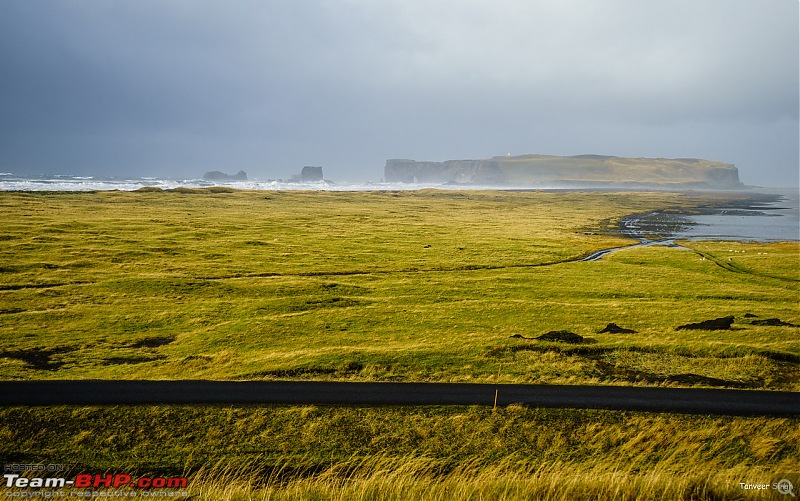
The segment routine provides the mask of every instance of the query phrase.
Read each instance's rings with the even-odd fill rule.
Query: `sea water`
[[[403,190],[424,188],[435,186],[413,185],[398,183],[334,183],[327,181],[304,182],[300,181],[266,180],[229,181],[225,180],[185,179],[145,177],[115,177],[59,175],[49,176],[20,176],[10,173],[0,173],[0,191],[104,191],[109,190],[132,191],[145,187],[155,187],[163,189],[173,189],[178,187],[193,188],[201,188],[213,186],[226,186],[237,189],[248,190],[298,190],[333,191]]]
[[[774,193],[781,196],[779,200],[762,204],[754,204],[748,207],[723,207],[716,209],[714,214],[690,215],[685,217],[692,225],[685,227],[674,236],[678,238],[697,240],[765,241],[800,241],[800,193],[796,190],[758,190],[764,193]]]

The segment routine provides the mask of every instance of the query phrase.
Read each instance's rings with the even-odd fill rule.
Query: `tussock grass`
[[[800,466],[800,427],[797,419],[678,415],[594,410],[534,409],[514,405],[494,410],[482,407],[346,407],[322,406],[216,407],[183,406],[10,408],[0,411],[0,458],[6,463],[60,463],[81,471],[130,471],[140,475],[189,476],[191,493],[201,499],[611,499],[747,499],[738,482],[768,482],[774,473],[797,471]]]
[[[443,475],[432,474],[440,465],[428,458],[411,457],[398,459],[377,458],[355,467],[349,464],[339,465],[321,474],[274,484],[268,480],[266,486],[261,486],[263,479],[259,477],[248,477],[240,472],[210,473],[204,472],[196,477],[189,490],[196,493],[200,499],[235,500],[308,500],[314,499],[337,500],[433,500],[450,501],[491,499],[496,500],[586,500],[609,499],[619,500],[730,499],[763,499],[763,493],[744,492],[739,485],[742,478],[761,477],[769,479],[773,476],[769,471],[756,472],[746,468],[734,468],[722,471],[697,469],[686,475],[663,469],[656,469],[644,473],[627,471],[610,465],[579,466],[560,464],[545,465],[535,469],[527,468],[512,461],[486,467],[482,465],[465,465]],[[337,475],[339,469],[350,472],[347,476]]]

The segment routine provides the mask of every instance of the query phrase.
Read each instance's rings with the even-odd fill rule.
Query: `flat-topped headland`
[[[734,165],[710,160],[687,158],[668,159],[664,158],[633,158],[597,155],[559,156],[531,154],[516,156],[497,156],[489,159],[469,160],[450,160],[441,162],[419,161],[407,159],[388,159],[385,166],[384,177],[386,182],[425,183],[441,183],[475,185],[530,187],[613,187],[636,188],[640,187],[718,189],[737,189],[745,187],[739,180],[738,170]]]

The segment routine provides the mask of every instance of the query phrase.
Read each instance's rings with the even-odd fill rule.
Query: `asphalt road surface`
[[[662,412],[737,415],[762,415],[785,416],[800,415],[800,392],[782,392],[714,389],[602,386],[578,386],[499,384],[423,383],[366,383],[287,381],[203,381],[195,380],[163,381],[118,381],[108,380],[40,381],[0,381],[0,405],[141,405],[166,404],[255,404],[412,405],[496,405],[503,406],[516,403],[534,407],[589,408]]]

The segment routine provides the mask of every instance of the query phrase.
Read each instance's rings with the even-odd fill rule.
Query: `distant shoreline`
[[[157,188],[165,190],[179,188],[205,188],[220,186],[243,190],[272,191],[410,191],[429,189],[452,191],[479,191],[484,190],[518,192],[542,191],[547,192],[581,191],[588,192],[639,192],[643,191],[700,193],[704,192],[737,194],[770,191],[786,191],[786,188],[767,188],[743,185],[735,188],[722,188],[687,186],[666,184],[621,184],[615,185],[599,184],[571,185],[560,183],[515,186],[486,184],[429,182],[425,183],[375,182],[296,181],[251,179],[246,181],[141,177],[115,177],[62,175],[42,176],[23,176],[10,173],[0,173],[0,191],[135,191],[142,188]]]

